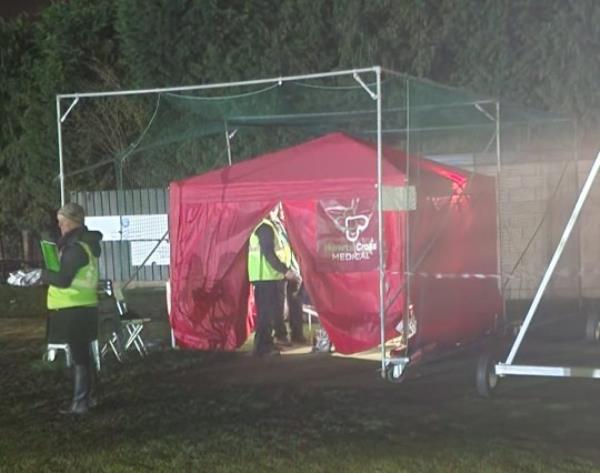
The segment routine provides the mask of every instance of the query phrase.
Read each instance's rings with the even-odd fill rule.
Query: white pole
[[[543,293],[545,290],[567,242],[592,185],[600,168],[600,151],[594,162],[582,189],[553,256],[538,289],[507,359],[505,364],[510,365],[514,359],[535,312],[538,306]]]
[[[405,271],[404,275],[405,279],[404,284],[405,292],[404,290],[405,297],[403,321],[402,343],[405,348],[405,355],[408,359],[408,329],[410,311],[411,267],[410,258],[411,254],[410,249],[411,242],[410,233],[410,216],[408,208],[405,212],[405,239],[404,243],[405,247]],[[407,77],[406,82],[406,139],[406,154],[405,177],[405,186],[408,192],[411,177],[410,175],[411,153],[412,153],[410,135],[411,137],[411,112],[410,89],[410,78]]]
[[[162,88],[131,90],[100,92],[78,93],[62,94],[58,95],[59,98],[73,98],[111,96],[136,95],[152,93],[160,93],[177,92],[232,87],[273,83],[282,83],[286,81],[291,81],[332,77],[344,75],[350,75],[367,72],[382,71],[377,67],[371,67],[369,68],[337,71],[326,73],[319,73],[253,80],[189,86],[182,86]]]
[[[60,97],[58,94],[56,97],[56,105],[57,127],[58,142],[59,162],[59,176],[60,186],[61,202],[61,206],[65,204],[65,194],[64,171],[63,157],[62,138],[61,120],[60,105]]]
[[[577,122],[573,121],[571,124],[572,140],[572,148],[574,163],[574,183],[576,190],[579,186],[579,163],[578,140],[578,133]],[[579,312],[581,312],[585,309],[583,298],[583,275],[581,270],[580,270],[577,277],[578,307]],[[581,228],[578,228],[577,235],[577,267],[581,269],[582,261],[582,241]]]
[[[173,349],[177,348],[175,335],[171,323],[171,289],[170,280],[167,280],[165,284],[166,302],[167,312],[169,320],[171,327],[170,333],[171,337],[171,348]]]
[[[506,321],[506,304],[502,274],[502,221],[501,210],[502,212],[501,193],[501,130],[500,107],[500,102],[496,101],[495,111],[496,115],[495,119],[496,123],[496,206],[497,210],[496,215],[496,219],[498,235],[497,242],[497,270],[499,275],[498,282],[499,289],[502,300],[502,319],[504,324]]]
[[[72,102],[65,113],[61,118],[61,123],[63,123],[67,118],[71,111],[77,104],[79,100],[79,97],[76,97]]]
[[[229,166],[233,165],[232,164],[231,148],[230,141],[230,137],[228,128],[227,121],[224,122],[225,132],[226,144],[228,159]]]
[[[384,290],[385,286],[383,234],[383,194],[382,171],[382,104],[381,81],[381,67],[375,67],[376,81],[377,127],[377,190],[378,224],[379,274],[379,301],[381,348],[381,375],[385,380],[385,359],[386,355],[385,350],[385,307]]]

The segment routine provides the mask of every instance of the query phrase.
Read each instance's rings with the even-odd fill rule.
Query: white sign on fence
[[[154,264],[159,265],[169,265],[170,261],[170,249],[168,241],[162,241],[145,263],[144,261],[156,246],[157,242],[151,241],[139,241],[130,243],[131,262],[132,266],[140,266],[144,263],[144,266],[150,266]]]
[[[168,223],[167,214],[151,214],[146,215],[102,216],[94,216],[86,217],[85,223],[89,230],[100,231],[103,235],[102,241],[130,241],[131,266],[150,265],[170,265],[170,252],[168,239],[163,240],[144,264],[144,261],[163,237],[168,229]]]
[[[103,241],[142,241],[153,240],[157,241],[161,239],[167,231],[168,227],[168,220],[166,214],[152,214],[148,215],[101,216],[86,217],[85,222],[88,229],[100,231],[103,235]]]
[[[151,240],[160,240],[167,231],[168,227],[167,214],[155,214],[153,215],[127,215],[121,217],[121,224],[122,240],[130,241]]]
[[[103,241],[121,241],[121,231],[120,216],[94,216],[85,218],[85,224],[89,230],[100,231],[103,236]]]

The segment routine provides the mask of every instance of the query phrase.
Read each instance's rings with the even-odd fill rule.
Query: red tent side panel
[[[249,289],[247,274],[247,241],[254,226],[277,202],[182,204],[178,199],[182,190],[178,183],[172,183],[170,190],[170,232],[172,240],[171,263],[171,309],[170,320],[177,342],[180,346],[204,350],[232,350],[242,345],[249,335],[249,322],[246,317]]]
[[[410,344],[414,350],[449,347],[472,341],[493,330],[501,314],[502,302],[499,288],[497,250],[495,179],[474,174],[469,180],[429,180],[423,182],[418,202],[418,211],[411,214],[411,264],[413,275],[411,297],[418,325],[417,334]]]
[[[396,149],[384,148],[384,156],[399,169],[406,169],[408,162],[413,185],[417,185],[417,209],[409,212],[410,270],[412,277],[410,284],[410,299],[418,325],[416,335],[410,342],[411,352],[439,350],[470,342],[495,329],[502,312],[502,300],[499,283],[495,179],[480,174],[470,173],[415,156],[408,159],[406,153]]]

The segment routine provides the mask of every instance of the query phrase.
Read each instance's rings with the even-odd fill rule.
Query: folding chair
[[[108,310],[109,316],[104,318],[101,322],[101,331],[105,334],[104,342],[100,351],[103,358],[111,351],[119,362],[123,362],[126,352],[131,349],[135,349],[141,357],[145,357],[148,353],[145,343],[141,335],[146,323],[150,322],[150,318],[131,318],[122,294],[119,290],[115,288],[111,280],[100,280],[100,288],[102,292],[112,304],[112,308]]]
[[[144,328],[144,324],[150,322],[150,319],[144,318],[140,318],[136,319],[128,319],[121,321],[128,335],[125,344],[125,350],[130,349],[133,345],[141,357],[148,355],[147,349],[141,335]]]

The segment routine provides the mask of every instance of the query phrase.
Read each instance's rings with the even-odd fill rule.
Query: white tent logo
[[[359,197],[342,203],[336,200],[322,202],[322,207],[328,220],[336,231],[326,230],[326,237],[321,243],[319,248],[325,258],[330,261],[340,263],[359,263],[347,267],[353,270],[370,270],[374,260],[374,256],[378,246],[374,238],[370,235],[372,229],[370,225],[374,214],[372,201],[368,200],[361,202]]]
[[[341,205],[337,201],[335,205],[324,207],[326,214],[330,218],[336,229],[343,233],[347,241],[354,244],[358,242],[362,234],[369,226],[372,216],[372,212],[368,213],[360,212],[359,210],[360,198],[355,198],[350,201],[350,206]]]
[[[345,235],[345,237],[349,242],[353,243],[357,242],[364,230],[367,229],[370,222],[371,215],[357,214],[359,202],[360,199],[351,199],[350,206],[334,205],[326,207],[324,209],[336,228]]]
[[[345,226],[344,224],[345,231],[344,231],[346,239],[354,244],[358,240],[362,232],[368,227],[370,219],[364,215],[357,215],[355,216],[349,216],[345,218]]]

